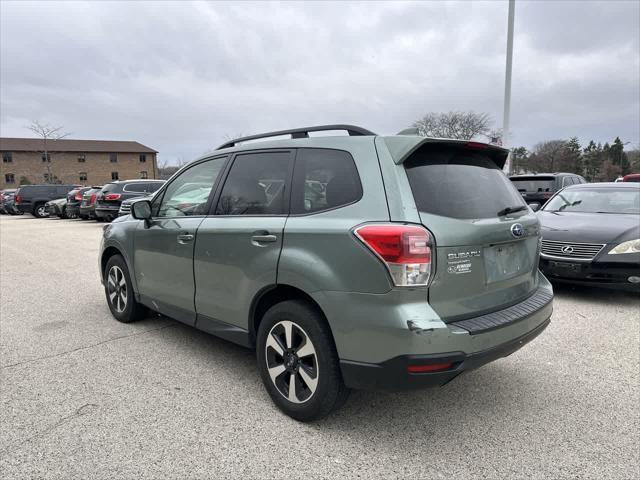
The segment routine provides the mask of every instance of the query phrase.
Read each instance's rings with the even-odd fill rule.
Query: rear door
[[[140,221],[135,233],[134,244],[134,270],[139,291],[142,301],[162,313],[191,325],[195,323],[194,297],[195,291],[193,260],[196,231],[208,211],[213,191],[219,176],[225,165],[227,157],[220,157],[198,163],[186,169],[169,184],[152,202],[152,219],[146,222]],[[206,186],[197,197],[191,197],[188,202],[183,201],[182,192],[194,184]]]
[[[293,150],[271,150],[237,154],[233,160],[223,187],[211,214],[204,219],[197,232],[194,260],[194,274],[197,287],[195,300],[198,316],[197,327],[228,338],[230,333],[239,330],[246,331],[249,308],[253,298],[264,287],[275,284],[278,260],[282,246],[283,232],[289,209],[289,188],[291,172],[293,165]]]
[[[532,293],[537,285],[538,239],[539,228],[537,218],[524,203],[518,192],[496,164],[492,154],[462,146],[429,145],[420,149],[404,162],[405,168],[422,223],[434,235],[436,247],[436,272],[429,289],[429,302],[442,318],[450,321],[499,309],[522,300]],[[505,213],[507,208],[525,208],[515,213]]]

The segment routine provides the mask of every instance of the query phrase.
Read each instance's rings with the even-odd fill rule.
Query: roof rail
[[[363,128],[357,126],[342,124],[337,124],[335,125],[325,125],[301,128],[287,130],[277,131],[242,137],[228,141],[217,148],[217,150],[232,147],[239,143],[251,140],[266,138],[284,135],[291,135],[292,139],[309,137],[309,132],[339,130],[344,130],[348,132],[349,136],[375,136],[376,134]]]

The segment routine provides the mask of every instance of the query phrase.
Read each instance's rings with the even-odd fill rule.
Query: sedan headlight
[[[636,253],[640,253],[640,239],[629,240],[618,245],[608,252],[610,254],[619,254]]]

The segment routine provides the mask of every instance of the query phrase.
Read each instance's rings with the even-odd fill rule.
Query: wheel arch
[[[320,314],[325,321],[334,342],[333,333],[325,313],[321,307],[313,297],[300,288],[286,284],[275,284],[264,288],[255,296],[250,306],[248,323],[250,342],[255,346],[257,333],[261,320],[267,310],[278,303],[290,300],[301,300],[308,304]]]

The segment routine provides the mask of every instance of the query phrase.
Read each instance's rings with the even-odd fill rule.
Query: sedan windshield
[[[562,211],[569,212],[600,213],[625,214],[640,214],[640,189],[626,189],[604,188],[567,190],[562,191],[549,201],[542,210],[552,212],[558,212]]]

